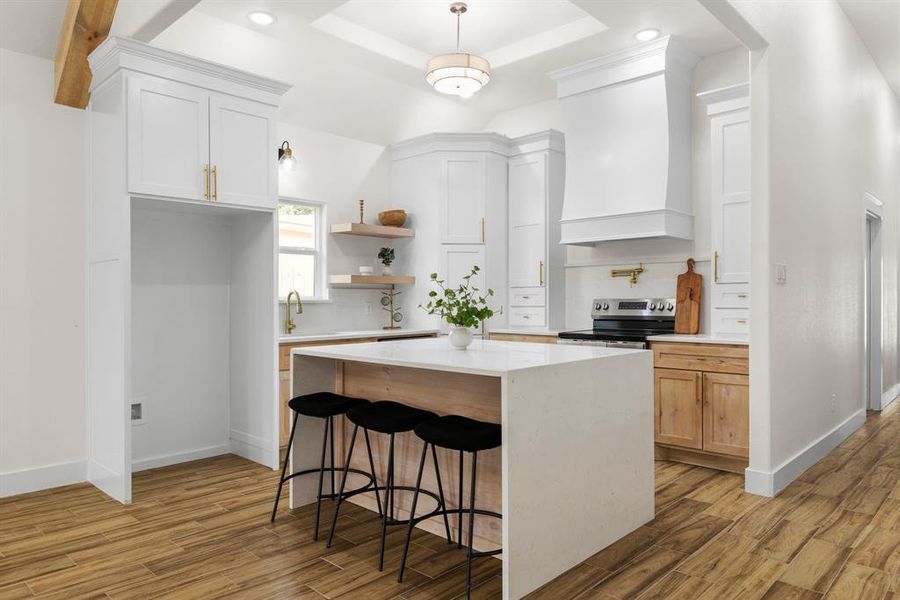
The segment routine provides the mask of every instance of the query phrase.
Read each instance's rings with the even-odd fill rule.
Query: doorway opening
[[[882,356],[882,225],[882,203],[868,193],[865,195],[866,225],[865,230],[866,234],[865,277],[865,369],[864,378],[866,405],[868,410],[882,410],[883,375]]]

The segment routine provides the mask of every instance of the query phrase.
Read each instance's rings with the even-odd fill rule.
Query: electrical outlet
[[[775,266],[775,283],[781,285],[785,285],[787,281],[787,265],[785,264],[777,263]]]
[[[140,397],[142,398],[135,398],[130,406],[131,425],[143,425],[146,421],[146,398]]]
[[[836,412],[836,407],[837,395],[832,393],[831,398],[831,412],[834,413]]]

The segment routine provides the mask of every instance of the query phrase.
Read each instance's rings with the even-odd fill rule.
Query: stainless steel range
[[[601,299],[593,300],[591,315],[593,320],[593,329],[561,332],[557,343],[628,348],[646,348],[648,336],[670,334],[674,332],[675,313],[675,298],[635,299]]]

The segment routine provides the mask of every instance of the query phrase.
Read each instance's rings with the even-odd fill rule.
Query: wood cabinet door
[[[279,371],[279,446],[283,448],[288,444],[292,419],[292,412],[287,405],[291,398],[290,381],[290,371]]]
[[[546,153],[538,153],[512,158],[509,163],[509,287],[540,287],[546,284],[546,258],[547,158]]]
[[[658,369],[654,370],[655,386],[655,441],[659,443],[679,446],[687,448],[699,449],[703,448],[702,389],[702,373],[694,371]]]
[[[704,403],[703,450],[745,458],[749,457],[749,376],[743,375],[712,373],[704,373],[703,389]]]
[[[130,193],[203,201],[207,192],[207,177],[205,171],[209,162],[209,92],[189,85],[148,77],[134,77],[127,79],[127,107],[128,189]]]
[[[487,164],[484,156],[476,153],[450,153],[442,156],[440,205],[441,213],[441,243],[446,244],[484,244],[484,236],[487,183]]]
[[[712,243],[717,255],[713,273],[715,283],[749,283],[750,267],[750,132],[749,109],[729,113],[711,118],[712,205],[711,209]]]
[[[277,205],[278,189],[276,154],[277,142],[276,136],[277,110],[273,107],[234,97],[214,95],[210,99],[210,163],[213,170],[211,177],[213,200],[220,203],[251,207],[270,208],[274,209]]]

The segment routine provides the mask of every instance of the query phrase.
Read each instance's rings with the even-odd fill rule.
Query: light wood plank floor
[[[267,522],[277,475],[232,455],[136,474],[134,505],[121,506],[84,484],[0,500],[0,598],[279,598],[454,599],[462,594],[464,552],[425,532],[416,532],[407,582],[395,582],[401,538],[399,528],[390,535],[386,572],[376,571],[379,525],[375,514],[350,505],[341,515],[338,540],[331,549],[311,540],[313,510],[282,511],[274,526]],[[533,594],[531,599],[776,599],[774,598],[900,600],[900,402],[881,415],[872,414],[862,428],[774,500],[743,494],[741,476],[668,462],[656,463],[657,518]],[[500,598],[500,561],[482,558],[474,570],[477,599]]]

